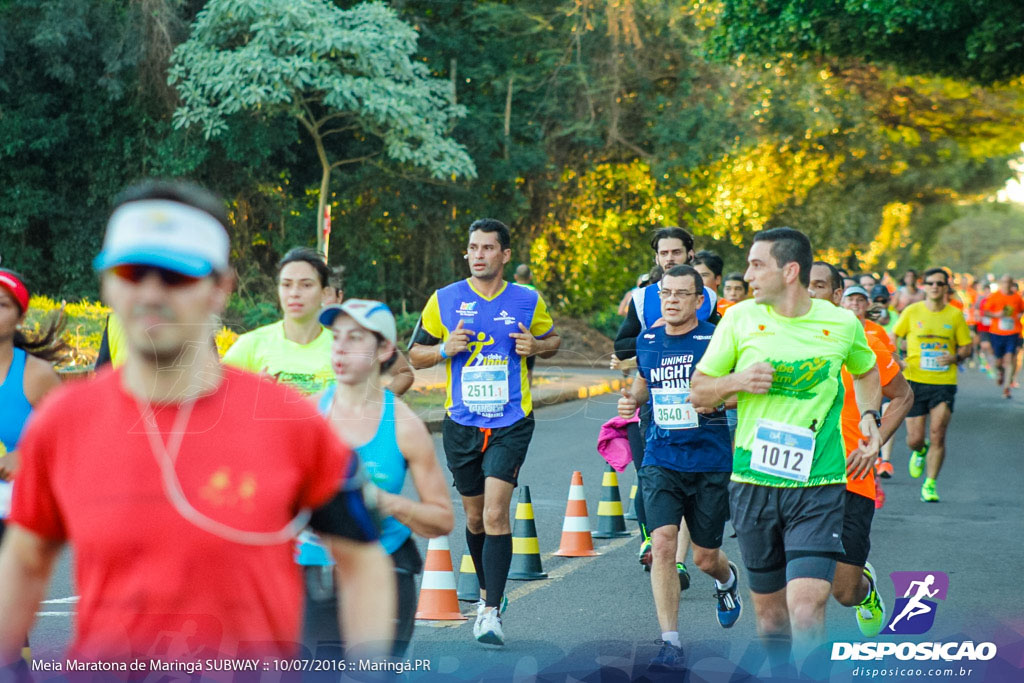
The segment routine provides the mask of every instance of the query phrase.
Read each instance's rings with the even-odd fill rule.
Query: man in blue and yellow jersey
[[[544,301],[536,291],[508,283],[501,275],[511,256],[509,227],[494,219],[479,219],[470,226],[467,255],[472,276],[440,289],[430,297],[414,335],[409,357],[415,368],[427,368],[444,361],[447,375],[446,417],[442,429],[447,463],[462,499],[467,522],[466,539],[485,598],[479,606],[473,634],[479,642],[501,645],[505,642],[499,613],[513,553],[509,512],[511,497],[533,433],[534,421],[525,359],[535,355],[553,357],[560,343]]]

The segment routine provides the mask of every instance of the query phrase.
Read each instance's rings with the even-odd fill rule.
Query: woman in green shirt
[[[331,334],[320,325],[318,317],[325,296],[333,290],[329,284],[331,271],[317,252],[311,248],[299,247],[288,251],[278,264],[278,296],[283,315],[282,320],[256,329],[240,336],[224,355],[225,364],[258,373],[267,374],[307,395],[318,394],[336,382],[330,360]],[[413,370],[400,353],[392,371],[391,392],[400,396],[413,384]]]

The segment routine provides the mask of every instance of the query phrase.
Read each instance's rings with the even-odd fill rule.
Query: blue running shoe
[[[718,602],[717,609],[717,615],[720,625],[724,628],[731,628],[738,620],[742,612],[742,607],[738,592],[738,570],[735,564],[730,561],[729,565],[735,577],[732,587],[727,589],[718,589],[716,582],[715,596]]]
[[[684,664],[685,660],[684,653],[681,647],[677,647],[667,642],[661,641],[662,645],[657,656],[652,659],[649,665],[649,671],[656,672],[675,673],[679,673],[685,670]]]

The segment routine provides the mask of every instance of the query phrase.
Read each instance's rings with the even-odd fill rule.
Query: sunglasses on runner
[[[194,284],[203,278],[190,276],[170,270],[149,265],[137,264],[124,264],[113,266],[110,270],[119,278],[134,284],[139,284],[152,272],[158,276],[164,286],[172,288],[187,286]]]
[[[926,281],[922,283],[926,286],[937,286],[941,287],[946,286],[947,283],[943,281]]]

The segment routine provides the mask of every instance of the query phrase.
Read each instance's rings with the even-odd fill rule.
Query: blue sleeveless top
[[[657,283],[633,290],[632,295],[637,314],[641,327],[641,331],[645,331],[653,325],[661,316],[661,305],[660,301],[661,281]],[[701,322],[707,321],[717,308],[717,294],[708,287],[704,287],[704,302],[696,313],[697,320]]]
[[[0,387],[0,442],[3,446],[2,452],[14,451],[17,447],[25,424],[33,408],[24,394],[24,372],[28,354],[22,349],[14,347],[12,361],[6,377]],[[7,518],[12,485],[10,482],[0,482],[0,519]]]
[[[407,468],[407,463],[397,444],[395,412],[395,396],[385,388],[383,409],[375,436],[366,444],[355,449],[359,461],[365,469],[369,479],[379,488],[389,493],[399,495],[404,485]],[[392,516],[382,519],[381,542],[388,554],[395,552],[411,535],[411,530]],[[323,546],[309,538],[311,534],[304,532],[300,539],[301,543],[297,563],[307,565],[324,565],[333,563]],[[319,404],[321,414],[328,416],[337,386],[331,386],[324,393]]]

